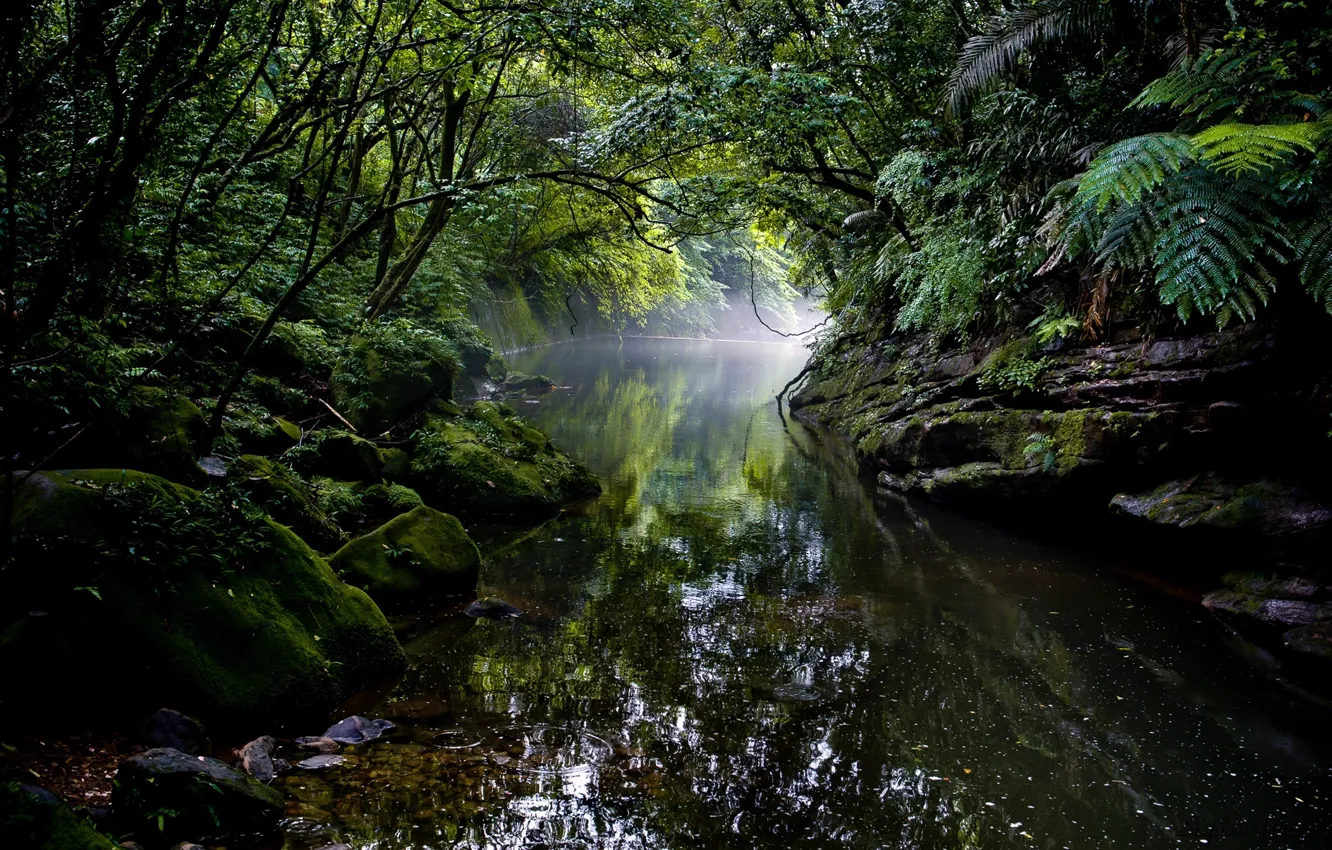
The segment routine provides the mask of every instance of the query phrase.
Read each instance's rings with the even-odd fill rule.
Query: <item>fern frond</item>
[[[992,83],[995,79],[1015,66],[1019,57],[1034,44],[1065,38],[1074,33],[1097,33],[1108,19],[1107,7],[1098,0],[1042,0],[1036,3],[991,18],[985,32],[969,39],[964,46],[947,86],[947,107],[950,113],[961,112],[971,95]]]
[[[1076,202],[1093,206],[1102,212],[1113,203],[1134,204],[1193,160],[1194,149],[1189,138],[1180,134],[1158,133],[1128,138],[1106,147],[1093,161],[1079,183]]]
[[[1096,261],[1107,269],[1141,269],[1152,265],[1156,242],[1160,237],[1160,228],[1153,204],[1144,201],[1136,204],[1126,204],[1116,209],[1106,222],[1096,246]]]
[[[1311,221],[1296,240],[1295,251],[1301,281],[1310,292],[1332,314],[1332,217],[1322,216]]]
[[[1242,103],[1236,88],[1243,79],[1247,60],[1244,55],[1218,51],[1204,55],[1197,60],[1154,80],[1130,104],[1130,108],[1143,108],[1153,106],[1169,106],[1205,121],[1220,114],[1228,114]]]
[[[1314,152],[1327,133],[1327,125],[1323,122],[1304,122],[1288,124],[1259,124],[1229,123],[1216,125],[1194,135],[1191,140],[1201,157],[1216,169],[1231,176],[1236,176],[1268,170],[1301,151]]]

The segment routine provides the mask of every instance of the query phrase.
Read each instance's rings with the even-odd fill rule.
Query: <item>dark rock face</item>
[[[937,352],[924,340],[901,338],[831,349],[790,404],[797,417],[821,423],[853,439],[860,457],[880,470],[880,483],[887,489],[923,496],[945,505],[993,513],[1052,508],[1086,517],[1107,515],[1112,498],[1118,513],[1165,526],[1264,538],[1314,538],[1332,529],[1332,487],[1309,472],[1332,465],[1332,442],[1326,437],[1331,398],[1314,391],[1327,367],[1281,348],[1273,331],[1252,325],[1228,331],[1174,339],[1045,351],[1024,337],[985,340],[965,349]]]
[[[171,709],[164,708],[143,719],[140,728],[142,742],[151,748],[171,748],[190,755],[198,755],[206,753],[211,749],[211,743],[202,724],[196,719]]]
[[[119,850],[117,844],[109,838],[97,832],[89,821],[69,808],[53,793],[40,787],[0,781],[0,848],[20,850]]]
[[[122,826],[142,837],[168,841],[210,838],[228,839],[270,832],[275,828],[284,808],[283,799],[278,792],[215,759],[188,755],[172,749],[160,748],[150,750],[123,763],[117,773],[113,804]]]
[[[1259,642],[1267,643],[1287,657],[1293,657],[1310,672],[1322,679],[1321,688],[1327,690],[1327,674],[1332,669],[1332,634],[1332,587],[1309,577],[1278,578],[1256,575],[1232,574],[1225,577],[1229,588],[1209,593],[1202,604],[1215,614],[1243,630]]]

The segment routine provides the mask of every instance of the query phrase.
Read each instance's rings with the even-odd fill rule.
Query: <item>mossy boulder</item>
[[[137,837],[158,842],[211,839],[237,839],[274,832],[284,811],[284,798],[275,790],[216,759],[189,755],[173,749],[161,748],[149,750],[122,763],[117,771],[112,803],[119,825]]]
[[[501,388],[505,393],[520,394],[539,394],[552,391],[556,385],[555,380],[543,375],[530,375],[516,371],[507,373]]]
[[[302,437],[302,430],[289,420],[269,414],[263,411],[241,408],[229,412],[224,418],[224,434],[234,442],[235,449],[245,453],[264,454],[276,454],[298,444]]]
[[[108,837],[98,832],[87,818],[76,813],[49,791],[15,782],[0,782],[0,847],[27,850],[120,850],[119,845]]]
[[[76,463],[104,466],[121,466],[148,471],[184,483],[202,483],[207,476],[195,461],[206,429],[205,415],[189,398],[159,387],[139,386],[130,390],[115,411],[107,411],[107,418],[95,424],[85,436],[71,444],[65,455]]]
[[[351,693],[403,670],[404,654],[378,607],[360,589],[347,585],[293,532],[264,515],[239,492],[221,489],[198,492],[151,475],[120,470],[42,471],[19,480],[13,514],[16,542],[14,563],[0,575],[0,672],[6,682],[0,710],[34,716],[78,712],[90,693],[115,693],[119,710],[138,713],[168,704],[207,719],[212,726],[262,722],[266,724],[323,714]]]
[[[384,453],[372,442],[347,432],[335,431],[323,433],[317,442],[317,461],[314,466],[315,471],[323,475],[340,480],[351,481],[376,482],[381,479],[387,462]]]
[[[480,553],[456,517],[425,506],[419,506],[399,516],[372,532],[352,540],[330,558],[330,565],[352,583],[362,587],[376,600],[401,599],[425,595],[442,596],[460,596],[474,592],[479,573]]]
[[[395,338],[391,334],[357,335],[350,340],[333,381],[334,401],[340,411],[363,433],[376,434],[398,424],[435,397],[450,398],[458,364],[438,343],[424,344],[411,345],[416,334],[404,331],[406,337]]]
[[[507,406],[478,401],[462,416],[429,415],[417,435],[413,454],[411,483],[429,505],[461,514],[549,515],[574,502],[595,497],[602,489],[589,470],[556,448],[545,434],[527,424]]]
[[[242,455],[230,464],[228,471],[233,484],[277,521],[287,526],[313,548],[326,552],[335,550],[345,542],[347,535],[328,516],[318,504],[312,488],[285,466],[268,459],[254,455]]]
[[[1290,539],[1313,538],[1332,531],[1332,507],[1322,500],[1313,498],[1301,487],[1284,482],[1267,480],[1239,483],[1213,473],[1209,473],[1164,483],[1148,493],[1137,494],[1121,493],[1113,497],[1110,506],[1118,514],[1160,527],[1189,530],[1194,536],[1205,532],[1220,537],[1248,536]]]

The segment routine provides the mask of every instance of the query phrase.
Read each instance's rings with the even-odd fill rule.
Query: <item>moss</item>
[[[398,599],[425,594],[452,596],[467,594],[475,590],[480,564],[479,551],[456,518],[425,506],[420,506],[392,520],[373,532],[350,541],[330,559],[330,564],[349,581],[362,587],[375,599]]]
[[[381,479],[386,461],[383,453],[374,443],[353,434],[342,431],[328,431],[320,434],[315,443],[314,457],[302,462],[306,470],[344,481],[376,482]]]
[[[405,478],[410,472],[410,456],[405,450],[394,448],[381,449],[381,457],[383,462],[380,473],[385,479],[396,480]]]
[[[1056,450],[1058,469],[1067,470],[1077,466],[1086,451],[1086,422],[1088,410],[1074,410],[1064,413],[1053,437]]]
[[[361,501],[365,514],[371,516],[397,516],[424,504],[420,495],[414,490],[406,486],[395,484],[377,484],[367,487],[361,494]]]
[[[97,832],[87,818],[77,814],[62,802],[45,792],[22,786],[15,782],[0,782],[0,847],[27,850],[119,850],[119,845],[109,838]]]
[[[454,378],[459,368],[458,350],[447,338],[402,318],[371,326],[349,340],[334,376],[334,400],[339,408],[362,433],[376,434],[395,426],[435,397],[451,398]]]
[[[223,724],[313,716],[333,709],[343,697],[403,668],[404,656],[381,612],[363,592],[340,582],[326,563],[287,528],[265,517],[227,513],[221,519],[235,516],[232,537],[262,541],[262,546],[245,551],[225,550],[228,529],[200,525],[215,505],[198,493],[151,476],[127,475],[139,497],[118,503],[109,485],[123,476],[116,470],[40,472],[19,486],[15,529],[25,541],[15,568],[6,571],[0,596],[20,610],[43,609],[42,624],[3,658],[7,682],[29,702],[23,708],[54,711],[84,703],[86,693],[113,689],[125,711],[151,709],[166,703]],[[176,528],[138,515],[125,522],[123,504],[138,505],[146,514],[169,509],[190,519]],[[171,553],[170,564],[145,570],[144,552]],[[146,540],[139,536],[147,528],[158,528],[165,539]],[[73,588],[94,586],[101,599]],[[52,682],[51,669],[67,672]]]
[[[479,401],[462,417],[428,416],[424,427],[417,433],[412,462],[412,484],[429,505],[459,513],[494,513],[520,515],[555,513],[564,504],[598,495],[601,488],[589,471],[555,448],[544,434],[520,420],[509,407]]]
[[[236,486],[276,520],[288,526],[309,545],[321,551],[331,551],[341,546],[347,537],[319,504],[314,490],[286,467],[267,459],[253,455],[243,455],[231,463],[229,473]]]

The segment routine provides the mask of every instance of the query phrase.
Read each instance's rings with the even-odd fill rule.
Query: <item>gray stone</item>
[[[277,791],[215,759],[189,755],[167,747],[147,751],[122,763],[117,773],[112,800],[118,818],[127,830],[139,837],[168,841],[204,838],[230,839],[269,832],[275,829],[284,809],[284,800]]]
[[[354,744],[363,743],[380,737],[386,732],[395,728],[395,724],[387,720],[379,719],[372,720],[361,716],[352,716],[344,719],[328,729],[323,736],[339,743],[346,744]]]

